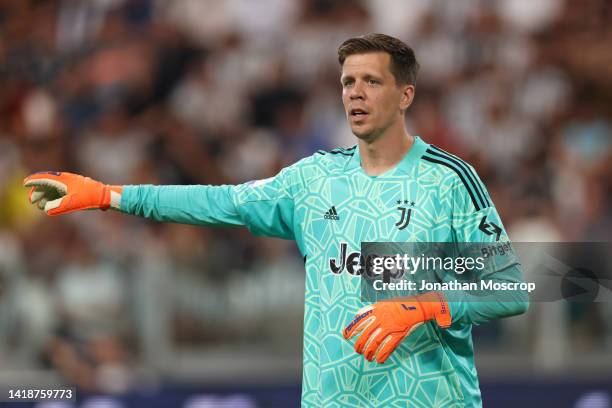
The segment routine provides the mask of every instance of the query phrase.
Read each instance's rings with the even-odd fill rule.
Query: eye
[[[347,87],[349,87],[353,85],[354,81],[350,80],[345,80],[344,82],[343,80],[342,86],[346,88]]]
[[[373,79],[369,78],[371,79],[368,79],[367,83],[370,85],[376,85],[380,83],[377,80]]]

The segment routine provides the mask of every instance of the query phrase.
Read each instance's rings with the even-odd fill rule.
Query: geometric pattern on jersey
[[[381,365],[367,361],[354,351],[353,343],[343,339],[342,330],[365,304],[361,301],[360,268],[355,263],[362,242],[451,242],[458,240],[485,240],[478,230],[477,212],[488,211],[498,219],[487,192],[471,166],[457,158],[416,138],[415,143],[404,159],[393,169],[376,177],[368,176],[360,166],[358,147],[320,152],[285,169],[273,179],[258,188],[238,187],[237,205],[269,199],[276,199],[292,207],[285,210],[287,227],[296,241],[306,261],[306,281],[304,331],[302,407],[367,407],[371,406],[400,407],[442,407],[479,406],[481,402],[473,355],[470,325],[456,325],[444,331],[432,322],[424,324],[405,339],[387,361]],[[412,216],[407,227],[400,230],[397,226],[400,207],[410,208]],[[337,273],[329,265],[333,262]]]
[[[124,186],[121,201],[121,211],[158,220],[208,226],[246,226],[254,234],[295,240],[305,260],[306,280],[304,326],[302,403],[303,407],[433,407],[482,406],[473,356],[471,325],[499,317],[524,312],[529,299],[521,296],[501,305],[496,298],[479,297],[484,303],[448,301],[453,321],[449,329],[440,329],[434,321],[423,324],[406,338],[384,364],[370,363],[354,351],[354,341],[344,341],[342,330],[365,304],[361,297],[360,252],[362,242],[482,242],[494,244],[497,239],[507,241],[502,224],[486,190],[471,166],[457,158],[416,138],[415,143],[396,167],[376,177],[369,176],[361,169],[359,147],[321,151],[286,168],[274,177],[233,186]],[[520,265],[510,262],[496,275],[505,282],[521,282]],[[482,227],[487,223],[501,227],[502,235],[493,233]],[[479,279],[485,278],[487,271],[483,270]]]

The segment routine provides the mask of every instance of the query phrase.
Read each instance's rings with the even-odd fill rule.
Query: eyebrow
[[[368,80],[369,79],[375,79],[381,81],[383,80],[382,76],[379,76],[371,74],[366,74],[364,77],[364,79]]]
[[[365,74],[363,77],[364,80],[374,79],[377,80],[382,81],[383,77],[372,74]],[[346,80],[353,80],[356,78],[352,75],[344,75],[346,76],[341,76],[340,80],[343,84]]]
[[[364,82],[365,81],[372,79],[374,79],[380,82],[384,79],[380,76],[371,74],[367,74],[363,75]],[[340,76],[340,83],[344,84],[346,82],[355,80],[355,76],[351,75]]]

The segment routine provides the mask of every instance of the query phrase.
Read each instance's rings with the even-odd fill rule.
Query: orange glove
[[[363,354],[368,361],[373,361],[375,355],[377,363],[383,363],[399,345],[403,339],[419,326],[428,321],[435,319],[440,327],[445,328],[449,327],[452,321],[448,305],[443,295],[438,292],[430,292],[420,295],[402,299],[395,299],[391,301],[381,301],[360,310],[355,318],[344,330],[344,338],[349,339],[361,332],[363,332],[355,344],[356,353]]]
[[[64,172],[49,172],[38,172],[25,178],[23,183],[24,187],[31,187],[29,198],[30,202],[51,216],[64,214],[80,210],[95,209],[105,210],[111,207],[119,209],[122,186],[110,186],[80,175]]]

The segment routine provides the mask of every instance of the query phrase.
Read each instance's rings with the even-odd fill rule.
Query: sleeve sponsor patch
[[[254,188],[264,185],[274,180],[274,176],[269,178],[259,180],[255,180],[247,182],[246,184],[251,187]]]

